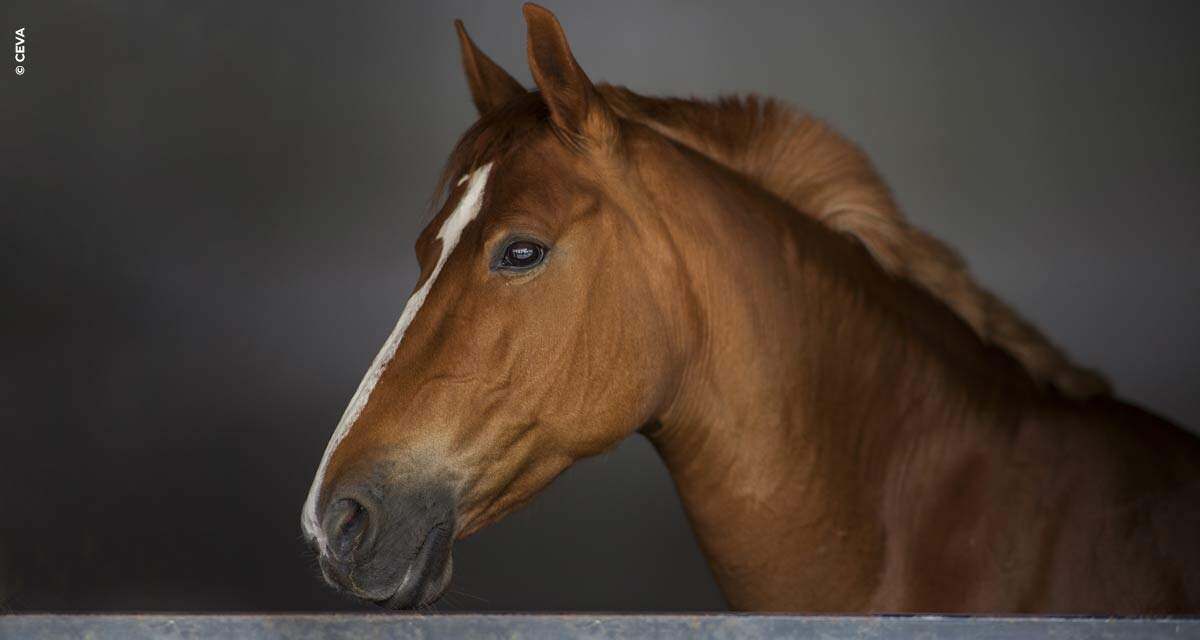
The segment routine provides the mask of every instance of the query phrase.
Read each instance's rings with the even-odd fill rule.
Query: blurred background
[[[300,538],[298,514],[322,450],[361,376],[392,327],[417,276],[412,246],[426,220],[435,178],[458,135],[474,121],[451,21],[460,16],[482,48],[528,86],[523,23],[518,2],[251,2],[155,3],[7,0],[0,9],[5,54],[0,79],[0,611],[368,609],[324,587]],[[912,219],[960,249],[979,277],[1081,360],[1110,374],[1121,395],[1195,428],[1200,419],[1200,2],[1176,2],[607,2],[545,1],[565,25],[577,58],[590,76],[649,93],[685,96],[754,91],[777,96],[822,116],[868,150]],[[637,436],[610,454],[576,465],[528,508],[457,546],[455,584],[440,610],[698,610],[724,607],[661,463]],[[25,27],[25,75],[14,74],[13,31]]]

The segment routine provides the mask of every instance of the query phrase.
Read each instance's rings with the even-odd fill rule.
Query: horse
[[[393,330],[351,399],[321,459],[301,516],[326,582],[354,596],[392,608],[422,607],[436,601],[452,579],[452,544],[520,508],[573,462],[609,450],[635,432],[649,439],[668,468],[697,539],[730,608],[747,611],[1157,613],[1200,612],[1200,438],[1114,396],[1102,376],[1079,365],[974,279],[949,247],[908,223],[865,154],[821,121],[773,100],[750,96],[713,102],[649,97],[588,80],[551,11],[526,3],[527,57],[536,90],[528,90],[480,50],[456,20],[466,80],[480,119],[458,141],[435,192],[444,205],[414,243],[421,275]]]

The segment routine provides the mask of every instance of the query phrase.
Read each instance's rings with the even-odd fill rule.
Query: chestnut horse
[[[480,119],[458,142],[442,180],[446,203],[415,243],[422,272],[395,328],[356,391],[321,460],[301,518],[327,582],[356,596],[400,609],[435,601],[450,581],[452,544],[520,507],[575,461],[610,449],[635,431],[649,438],[669,468],[695,532],[729,606],[741,610],[1150,613],[1200,611],[1200,440],[1150,413],[1113,398],[1102,378],[1073,364],[1029,324],[972,280],[953,251],[906,223],[866,156],[826,126],[771,101],[752,98],[708,102],[650,98],[588,81],[551,12],[527,4],[528,60],[537,91],[528,91],[480,51],[457,23],[466,76]]]

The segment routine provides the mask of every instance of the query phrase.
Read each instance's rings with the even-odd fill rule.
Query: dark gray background
[[[434,179],[457,136],[474,120],[450,21],[462,16],[482,47],[525,83],[524,29],[517,2],[9,3],[0,8],[8,52],[14,28],[27,27],[27,74],[16,78],[9,53],[0,72],[0,596],[10,610],[172,609],[297,610],[356,607],[321,585],[299,539],[298,513],[325,442],[364,370],[395,321],[416,275],[411,246],[425,220]],[[834,123],[873,156],[911,218],[958,247],[981,277],[1080,359],[1111,374],[1120,393],[1188,425],[1200,425],[1200,205],[1200,3],[829,2],[806,3],[552,2],[590,76],[661,94],[712,96],[719,92],[760,91],[803,105]],[[451,609],[710,609],[723,605],[688,529],[666,472],[644,441],[635,438],[614,452],[574,467],[529,508],[458,546]]]

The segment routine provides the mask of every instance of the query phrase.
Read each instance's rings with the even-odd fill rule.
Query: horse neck
[[[958,318],[919,289],[884,274],[864,249],[775,199],[742,178],[681,149],[673,179],[691,183],[670,193],[693,195],[662,214],[684,261],[696,329],[675,399],[647,434],[668,465],[700,542],[727,597],[736,608],[769,608],[805,602],[810,610],[850,610],[866,606],[880,579],[884,530],[880,511],[892,464],[940,430],[986,429],[1013,422],[1039,395],[1014,360],[982,344]]]

